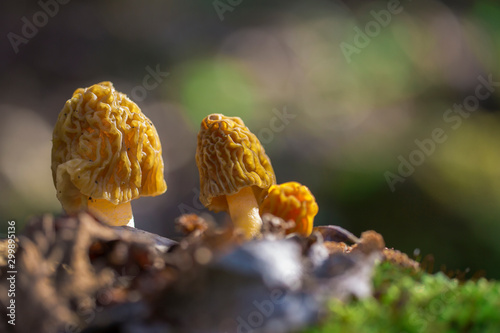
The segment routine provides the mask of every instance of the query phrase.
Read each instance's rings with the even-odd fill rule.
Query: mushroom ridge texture
[[[104,199],[115,205],[126,202],[141,196],[153,196],[166,192],[166,185],[163,174],[164,169],[160,142],[154,125],[141,111],[139,107],[124,94],[115,90],[111,82],[101,82],[90,87],[77,89],[60,112],[53,134],[52,163],[51,169],[58,198],[67,212],[71,213],[86,208],[88,199]]]
[[[270,161],[258,139],[245,125],[239,117],[227,117],[221,114],[211,114],[203,119],[198,136],[196,160],[200,174],[200,202],[215,212],[228,210],[226,195],[236,194],[242,187],[251,186],[257,199],[262,192],[277,181]]]
[[[267,193],[263,193],[263,197],[259,209],[261,215],[268,213],[281,218],[286,221],[293,220],[295,223],[295,227],[287,230],[287,234],[295,232],[308,237],[312,232],[314,219],[319,209],[314,197],[310,190],[306,186],[294,181],[277,185],[273,185],[268,189]]]

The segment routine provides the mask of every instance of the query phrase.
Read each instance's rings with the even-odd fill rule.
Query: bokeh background
[[[207,213],[197,200],[199,182],[194,157],[198,127],[203,117],[213,112],[242,117],[248,127],[262,139],[280,183],[295,180],[307,185],[316,196],[320,209],[315,224],[337,224],[357,234],[371,228],[383,234],[387,244],[411,255],[415,250],[435,256],[435,268],[485,270],[487,277],[500,279],[500,86],[497,82],[490,97],[480,100],[476,110],[454,122],[447,121],[444,113],[476,94],[480,76],[500,82],[500,6],[497,1],[400,1],[397,13],[385,17],[384,26],[377,22],[373,13],[386,12],[394,1],[165,1],[95,0],[60,2],[41,0],[45,7],[34,1],[6,0],[0,4],[1,39],[0,58],[0,230],[5,238],[7,220],[16,220],[19,231],[32,215],[61,212],[50,173],[51,132],[58,114],[75,89],[107,80],[134,99],[155,125],[161,137],[168,191],[160,197],[139,199],[133,202],[137,227],[174,238],[173,220],[183,212]],[[438,127],[447,137],[402,181],[389,186],[386,172],[397,174],[402,159],[418,158],[416,140],[427,140]],[[141,89],[146,75],[158,69],[163,73],[155,89]],[[34,31],[24,26],[35,21],[40,26]],[[225,214],[217,214],[214,219],[224,224]],[[369,29],[368,41],[357,35]]]

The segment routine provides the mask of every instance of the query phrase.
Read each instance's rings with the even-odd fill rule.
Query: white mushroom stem
[[[226,198],[228,203],[229,211],[234,227],[243,231],[247,239],[253,238],[260,234],[262,224],[257,201],[251,187],[245,187],[235,194],[226,196]]]
[[[135,223],[133,215],[132,215],[129,221],[126,225],[129,227],[135,228]]]
[[[131,204],[128,202],[116,205],[104,199],[92,199],[88,201],[88,210],[93,214],[99,219],[108,224],[114,226],[122,226],[126,225],[129,226],[134,227],[134,221]]]

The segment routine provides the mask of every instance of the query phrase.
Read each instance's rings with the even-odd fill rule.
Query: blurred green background
[[[65,4],[50,0],[35,2],[6,0],[0,6],[1,33],[0,78],[0,232],[5,237],[7,220],[16,220],[19,230],[32,215],[61,212],[50,173],[51,132],[58,114],[75,89],[106,80],[112,81],[117,89],[133,98],[155,125],[161,137],[168,191],[160,197],[137,199],[133,205],[137,227],[169,236],[174,235],[173,220],[183,212],[206,212],[197,200],[198,174],[194,159],[197,132],[203,116],[215,112],[240,117],[262,141],[274,167],[279,183],[295,180],[307,185],[315,195],[320,208],[315,224],[337,224],[357,234],[371,228],[383,234],[387,245],[411,254],[418,248],[422,255],[434,254],[437,269],[444,264],[450,269],[486,271],[487,277],[500,279],[500,113],[500,5],[495,1],[272,1],[127,1],[71,1]],[[156,88],[147,90],[143,83],[150,71],[161,71]],[[444,142],[430,141],[435,130],[440,128]],[[456,112],[464,102],[471,111]],[[224,223],[225,214],[218,214],[215,219]],[[493,81],[487,89],[482,80]],[[415,140],[427,144],[420,149]]]

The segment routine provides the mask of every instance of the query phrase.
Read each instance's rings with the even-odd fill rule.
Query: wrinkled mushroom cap
[[[227,117],[221,114],[211,114],[202,121],[197,143],[196,160],[200,176],[200,202],[215,212],[228,210],[226,195],[236,194],[242,188],[251,186],[257,199],[261,194],[261,192],[276,182],[275,175],[270,160],[258,139],[244,124],[240,117]]]
[[[269,188],[268,192],[263,194],[264,197],[259,208],[261,215],[268,213],[281,218],[286,221],[292,220],[295,221],[295,227],[289,230],[288,233],[296,232],[307,236],[312,232],[314,218],[318,212],[318,206],[313,195],[307,187],[296,182],[288,182],[277,185],[273,185]]]
[[[140,196],[154,196],[166,192],[166,184],[163,173],[164,169],[161,146],[157,132],[152,123],[126,95],[115,90],[111,82],[103,82],[84,89],[77,89],[59,114],[53,133],[52,162],[52,174],[58,198],[67,212],[74,212],[86,207],[89,199],[104,199],[116,205],[127,202]]]

